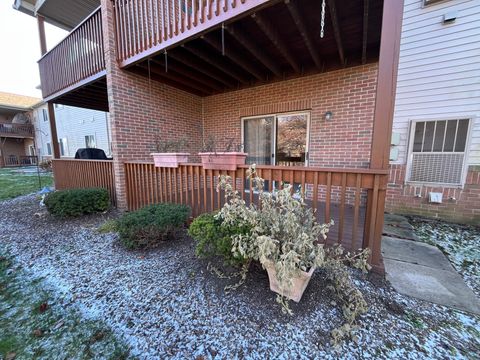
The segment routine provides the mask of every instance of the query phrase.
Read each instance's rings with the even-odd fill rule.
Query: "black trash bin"
[[[112,158],[108,158],[105,153],[104,150],[96,148],[82,148],[77,150],[75,155],[75,159],[81,159],[102,160],[112,160]]]

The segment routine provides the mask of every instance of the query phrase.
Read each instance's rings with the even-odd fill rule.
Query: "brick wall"
[[[196,96],[147,78],[119,68],[116,59],[116,50],[114,34],[112,1],[108,0],[101,0],[102,16],[109,103],[112,137],[112,148],[117,194],[118,208],[126,208],[124,162],[130,160],[152,160],[149,154],[154,150],[155,140],[157,133],[163,139],[178,139],[185,136],[189,139],[191,147],[189,150],[194,153],[199,151],[202,141],[202,99]]]
[[[378,64],[370,64],[337,71],[289,80],[204,98],[204,134],[212,134],[220,141],[231,136],[241,141],[241,117],[302,110],[309,110],[311,114],[310,143],[310,165],[328,167],[369,167]],[[323,115],[328,111],[333,111],[333,121],[326,122]]]
[[[480,166],[469,166],[465,187],[462,188],[450,187],[410,185],[405,184],[405,177],[406,165],[391,165],[386,204],[386,211],[403,214],[417,215],[434,218],[439,218],[453,222],[480,223]],[[443,193],[443,204],[430,204],[428,201],[428,192],[439,192]],[[420,197],[416,196],[419,193]]]

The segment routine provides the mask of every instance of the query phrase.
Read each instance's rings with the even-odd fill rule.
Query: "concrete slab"
[[[413,226],[409,223],[408,219],[404,216],[393,214],[391,214],[385,213],[384,218],[384,224],[387,225],[399,227],[413,230]]]
[[[417,241],[419,240],[413,229],[413,227],[411,228],[407,228],[397,225],[391,225],[385,224],[383,230],[383,235],[396,238],[404,239],[408,239]]]
[[[467,287],[459,274],[454,271],[444,270],[421,265],[414,264],[402,261],[385,258],[384,261],[387,279],[391,282],[392,286],[400,293],[435,303],[451,307],[476,314],[480,314],[480,303],[473,292]]]
[[[382,254],[385,259],[391,259],[429,267],[435,269],[454,271],[454,269],[451,264],[442,252],[436,247],[431,245],[410,240],[398,239],[390,237],[382,237]]]

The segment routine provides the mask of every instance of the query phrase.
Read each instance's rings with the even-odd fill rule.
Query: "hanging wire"
[[[321,25],[320,34],[320,38],[323,38],[324,36],[325,17],[325,6],[326,8],[325,0],[322,0],[321,11]]]
[[[222,55],[225,56],[225,37],[224,33],[225,27],[223,21],[222,24],[221,32],[222,48]]]
[[[168,73],[168,59],[167,50],[164,51],[165,61],[165,72]]]

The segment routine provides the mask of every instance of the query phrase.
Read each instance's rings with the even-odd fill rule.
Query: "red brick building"
[[[248,153],[247,162],[258,164],[259,171],[271,188],[283,181],[301,185],[321,217],[336,219],[335,240],[355,249],[358,244],[372,248],[372,263],[381,267],[380,247],[386,192],[403,0],[378,0],[352,2],[341,0],[316,1],[214,0],[199,3],[164,0],[119,1],[101,0],[97,9],[92,8],[92,1],[76,1],[80,11],[68,15],[69,1],[16,1],[17,9],[38,16],[43,55],[39,62],[44,100],[50,104],[57,103],[109,111],[112,131],[113,164],[59,160],[53,162],[57,188],[76,186],[108,186],[118,207],[132,209],[156,201],[177,201],[190,203],[195,213],[212,210],[223,201],[213,193],[216,178],[220,173],[202,167],[196,154],[211,136],[220,150],[231,138]],[[153,168],[151,155],[158,137],[164,140],[188,138],[191,163],[173,169]],[[43,28],[44,20],[72,31],[65,40],[47,52]],[[227,173],[237,178],[237,184],[244,186],[245,165]],[[56,138],[54,112],[50,111],[52,137]],[[241,192],[253,202],[254,195],[246,186]],[[54,150],[58,155],[58,144],[54,144]]]

